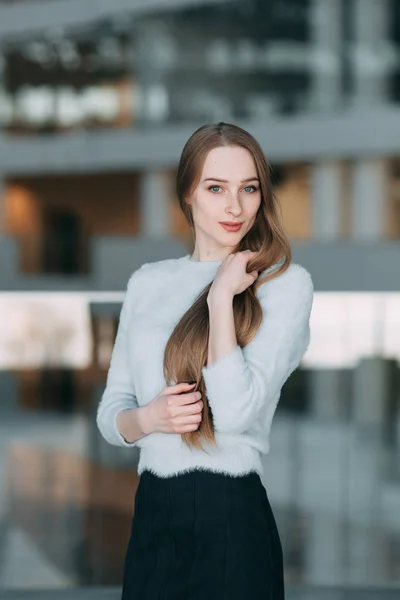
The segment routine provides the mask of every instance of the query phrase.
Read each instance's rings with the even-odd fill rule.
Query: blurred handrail
[[[167,0],[134,0],[114,0],[110,2],[106,0],[61,0],[37,0],[0,6],[0,44],[35,35],[53,27],[62,27],[71,30],[77,30],[85,28],[89,25],[101,20],[122,14],[147,14],[166,8],[170,9],[188,8],[231,1],[233,0]]]

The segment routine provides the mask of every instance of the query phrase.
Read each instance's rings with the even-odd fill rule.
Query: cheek
[[[259,194],[256,195],[258,196],[254,199],[254,203],[252,207],[252,211],[254,216],[258,213],[257,212],[261,205],[261,195]]]
[[[251,200],[247,199],[246,203],[244,204],[245,208],[245,212],[248,219],[251,219],[255,217],[260,206],[261,202],[261,196],[257,196],[259,197],[251,198]]]
[[[198,209],[198,213],[199,220],[205,220],[214,219],[219,216],[220,209],[217,204],[217,203],[210,194],[205,194],[203,195],[199,195],[197,205]]]
[[[200,229],[206,233],[210,233],[215,230],[215,226],[217,225],[217,221],[221,218],[218,213],[217,208],[210,199],[198,194],[196,198],[196,202],[193,208],[193,215],[196,227]]]

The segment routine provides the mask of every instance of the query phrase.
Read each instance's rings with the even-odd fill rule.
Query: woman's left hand
[[[247,262],[258,253],[248,250],[243,251],[231,254],[224,260],[218,268],[209,292],[209,296],[218,294],[233,296],[242,292],[254,282],[258,276],[258,271],[246,272]]]

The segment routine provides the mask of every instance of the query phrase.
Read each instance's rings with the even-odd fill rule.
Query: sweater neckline
[[[223,259],[216,261],[204,261],[192,260],[190,253],[181,258],[183,264],[184,264],[193,271],[196,272],[207,273],[216,271],[219,265],[222,265]],[[262,273],[267,273],[282,262],[282,259],[269,267]]]
[[[205,270],[217,267],[218,266],[223,262],[223,259],[216,261],[201,261],[193,259],[192,259],[190,254],[186,254],[182,259],[182,260],[193,268],[201,270]]]

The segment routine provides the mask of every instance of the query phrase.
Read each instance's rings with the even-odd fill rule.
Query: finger
[[[190,391],[195,388],[196,382],[181,382],[174,385],[168,386],[167,385],[164,389],[169,391],[169,392],[173,394],[174,393],[178,394],[182,392],[189,391]]]
[[[185,405],[180,407],[181,413],[181,415],[191,415],[200,413],[203,409],[204,404],[202,400],[198,400],[194,403]]]
[[[199,429],[200,423],[198,422],[183,426],[181,426],[180,431],[181,434],[185,433],[189,433],[195,431],[196,431]]]
[[[175,405],[180,406],[191,404],[192,404],[200,400],[200,397],[199,397],[197,392],[187,392],[189,393],[176,394],[172,395],[174,402]]]
[[[184,405],[175,405],[172,409],[172,418],[177,418],[190,415],[197,415],[202,412],[203,408],[203,401],[197,399],[196,402]]]
[[[199,418],[199,414],[195,414],[197,415],[187,415],[176,417],[174,420],[174,425],[183,426],[201,422],[200,421]]]
[[[246,258],[248,262],[250,260],[248,259],[254,258],[257,254],[258,256],[258,252],[254,252],[249,250],[246,250],[241,253],[242,254],[246,254]]]

